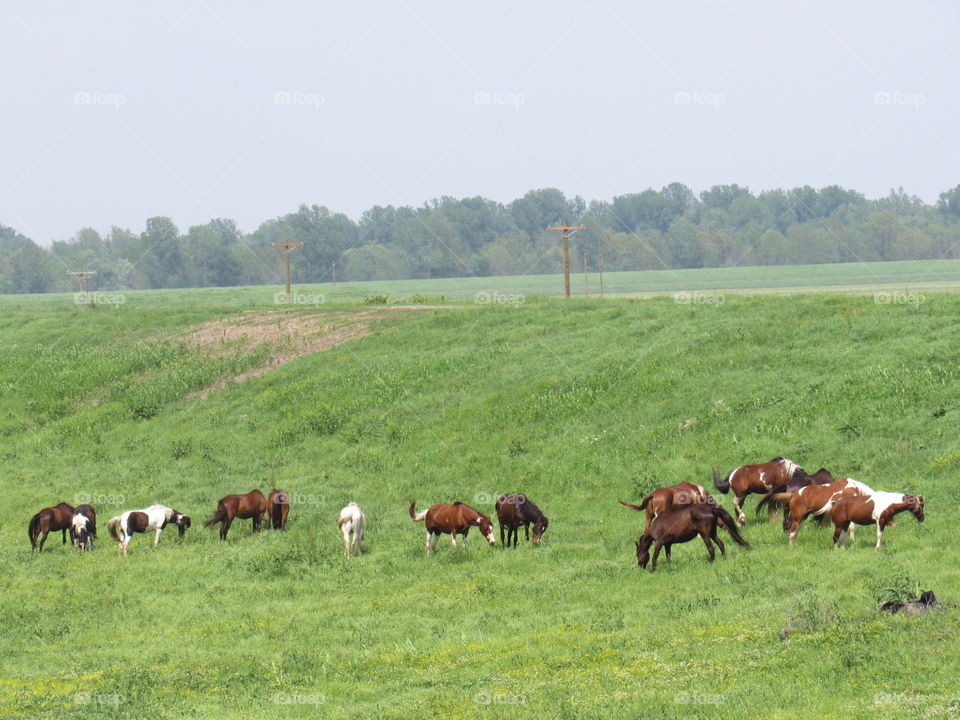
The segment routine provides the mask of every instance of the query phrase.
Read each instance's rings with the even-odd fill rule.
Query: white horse
[[[108,521],[107,526],[109,533],[119,544],[119,551],[122,555],[126,555],[128,546],[133,534],[155,531],[154,545],[158,545],[162,529],[171,523],[178,526],[178,536],[183,538],[186,528],[190,527],[191,522],[189,517],[171,508],[161,505],[153,505],[142,510],[134,511],[127,511],[120,515],[112,518]]]
[[[350,557],[355,549],[357,556],[362,556],[361,545],[365,529],[365,516],[358,504],[351,502],[340,511],[338,523],[343,536],[345,557]]]

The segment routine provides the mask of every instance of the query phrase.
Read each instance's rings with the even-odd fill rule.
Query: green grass
[[[54,297],[7,298],[0,319],[0,456],[5,507],[0,556],[0,717],[45,718],[321,717],[477,718],[877,718],[952,717],[960,708],[960,610],[913,618],[878,615],[878,600],[930,588],[944,601],[960,601],[960,564],[954,512],[960,436],[960,297],[929,292],[909,303],[879,303],[870,297],[837,295],[727,296],[722,304],[677,303],[670,298],[586,300],[533,299],[519,306],[475,305],[390,314],[366,336],[198,400],[183,397],[221,375],[241,371],[263,359],[240,354],[209,358],[175,340],[190,326],[244,309],[270,307],[261,288],[136,294],[120,308],[78,308]],[[833,551],[829,531],[804,526],[793,549],[778,528],[750,517],[745,533],[754,550],[728,545],[728,557],[711,565],[700,542],[679,546],[654,575],[637,570],[633,545],[643,518],[615,504],[666,483],[708,480],[712,463],[725,469],[776,455],[788,456],[813,471],[822,465],[882,489],[923,493],[928,504],[925,524],[902,515],[877,553],[868,527],[849,550]],[[525,491],[552,519],[540,548],[490,549],[473,533],[467,547],[424,556],[422,525],[410,523],[405,506],[462,499],[490,512],[496,494]],[[98,508],[102,536],[95,552],[82,555],[48,539],[49,552],[31,556],[25,530],[33,511],[85,492]],[[294,494],[289,533],[252,535],[248,523],[234,525],[227,544],[200,526],[223,494],[277,486]],[[103,529],[110,515],[156,502],[172,505],[195,520],[182,543],[170,531],[155,549],[140,535],[121,559]],[[352,499],[362,504],[370,524],[364,557],[344,561],[335,522],[339,508]],[[335,307],[296,308],[304,314],[367,310],[344,297]],[[413,292],[452,294],[412,283],[401,291],[380,285],[391,298]]]

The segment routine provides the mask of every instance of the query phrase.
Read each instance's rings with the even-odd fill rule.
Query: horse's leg
[[[518,545],[518,540],[519,528],[514,526],[513,531],[513,546],[515,549]]]
[[[880,550],[881,546],[881,542],[883,533],[883,526],[880,520],[878,520],[876,526],[877,524],[877,536],[876,549]]]
[[[834,548],[842,548],[845,538],[845,534],[844,525],[841,521],[841,523],[835,523],[835,529],[833,537]]]
[[[159,542],[162,530],[162,528],[161,527],[157,527],[155,531],[154,547],[155,546],[157,546]]]
[[[505,536],[504,527],[502,520],[499,524],[500,534],[501,546],[505,546],[504,534]]]
[[[742,505],[746,496],[736,493],[735,493],[732,501],[736,512],[736,521],[738,525],[742,527],[745,522],[745,515],[742,509]]]
[[[530,538],[529,533],[529,523],[525,521],[524,525],[525,533],[525,541],[529,541]]]
[[[715,558],[715,551],[712,543],[709,536],[705,533],[701,533],[700,535],[704,542],[707,548],[709,556],[709,561],[713,562]]]
[[[226,540],[227,533],[232,523],[233,518],[229,516],[222,521],[221,520],[220,537],[222,541]]]
[[[794,517],[791,522],[790,532],[789,537],[789,545],[793,547],[796,543],[796,538],[800,525],[805,517],[801,517],[798,519]]]
[[[652,556],[651,572],[654,572],[656,569],[657,559],[662,547],[663,547],[658,540],[655,546],[653,557]]]
[[[435,548],[440,536],[429,531],[427,531],[426,546],[427,553],[428,555],[432,554]]]
[[[65,544],[66,542],[66,531],[65,527],[62,531],[62,544]],[[71,532],[72,534],[72,529]]]
[[[783,510],[784,514],[783,519],[783,531],[785,532],[789,531],[791,525],[792,519],[788,505],[785,505]]]
[[[49,531],[44,531],[41,539],[39,543],[38,550],[40,552],[42,552],[43,548],[43,546],[46,540],[49,533]]]
[[[855,530],[856,524],[852,522],[848,526],[847,530],[851,544],[855,538]]]
[[[724,544],[718,535],[717,529],[717,525],[715,523],[712,528],[711,537],[712,541],[719,547],[722,557],[726,558],[725,557],[725,546]]]
[[[672,560],[671,555],[672,544],[665,544],[664,548],[665,552],[665,556],[667,561],[671,561]]]

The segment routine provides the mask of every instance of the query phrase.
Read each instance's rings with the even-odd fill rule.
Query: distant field
[[[913,261],[695,269],[604,273],[604,295],[640,297],[674,293],[708,291],[772,293],[839,292],[858,294],[881,292],[960,292],[960,260]],[[420,301],[439,302],[441,297],[452,301],[468,300],[493,304],[509,304],[518,297],[563,295],[563,275],[528,275],[520,276],[432,279],[393,281],[295,285],[299,304],[314,305],[320,302],[354,302],[381,295],[397,303],[417,295],[425,296]],[[220,305],[228,307],[273,304],[275,294],[283,290],[278,286],[189,290],[123,291],[123,302],[141,305],[164,305],[183,302]],[[35,297],[31,302],[62,304],[65,298],[73,302],[73,295],[54,294]],[[583,274],[573,274],[571,283],[573,296],[582,296],[585,291]],[[599,296],[599,275],[591,273],[589,277],[590,296]],[[0,296],[0,306],[23,303],[26,296]],[[109,305],[111,291],[105,291],[103,301]]]
[[[508,306],[472,302],[475,293],[544,294],[559,278],[534,277],[316,286],[330,302],[286,308],[272,306],[273,287],[133,293],[116,309],[76,307],[68,296],[7,297],[0,300],[0,489],[5,504],[0,529],[0,718],[383,718],[899,719],[956,717],[960,707],[960,609],[915,617],[880,615],[877,602],[933,589],[943,602],[960,602],[960,547],[956,539],[957,478],[960,467],[960,296],[925,290],[904,303],[843,294],[730,295],[721,303],[679,303],[670,298],[565,301],[544,296]],[[832,550],[829,530],[805,525],[795,548],[747,502],[749,552],[728,543],[728,557],[709,564],[700,541],[677,547],[655,574],[637,570],[634,546],[643,518],[617,504],[681,479],[708,484],[712,464],[725,469],[779,455],[855,477],[879,488],[924,494],[928,519],[901,516],[877,553],[868,527],[847,550]],[[923,283],[960,281],[960,264],[910,263],[783,268],[617,274],[611,288],[623,293],[766,289],[817,282],[915,292]],[[490,549],[475,532],[459,550],[442,540],[435,556],[425,558],[423,525],[411,523],[405,504],[464,500],[487,512],[502,491],[525,491],[552,520],[540,548]],[[293,495],[289,533],[251,534],[249,521],[235,523],[225,544],[201,526],[222,494],[282,486]],[[32,512],[61,500],[96,505],[102,534],[94,552],[80,555],[52,536],[43,555],[31,554],[25,528]],[[109,516],[157,502],[171,505],[194,519],[182,543],[168,530],[157,548],[138,535],[122,559],[104,530]],[[340,507],[353,499],[366,509],[369,525],[364,557],[344,561],[335,521]],[[382,308],[357,301],[382,292],[400,305],[414,293],[466,300],[449,308]]]

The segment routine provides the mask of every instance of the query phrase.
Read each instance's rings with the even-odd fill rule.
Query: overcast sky
[[[419,204],[432,197],[480,195],[507,202],[531,189],[551,186],[593,200],[680,181],[698,192],[715,184],[736,183],[758,191],[775,187],[843,185],[877,198],[898,186],[929,201],[960,182],[957,68],[960,58],[960,7],[950,2],[631,2],[627,0],[463,3],[412,0],[349,2],[249,2],[209,0],[150,2],[0,2],[0,48],[3,145],[0,157],[0,221],[44,244],[90,226],[104,233],[113,224],[141,231],[147,216],[170,215],[182,230],[215,217],[235,218],[245,232],[304,203],[325,205],[356,218],[373,204]]]

